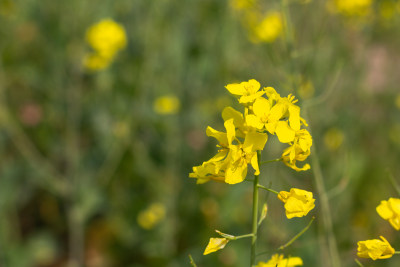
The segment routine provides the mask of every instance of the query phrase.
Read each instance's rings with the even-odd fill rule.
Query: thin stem
[[[190,253],[188,256],[189,256],[191,266],[196,267],[197,267],[197,266],[192,257]]]
[[[400,254],[400,251],[395,251],[394,254]]]
[[[397,193],[400,195],[400,187],[398,183],[396,181],[392,173],[388,170],[387,169],[388,177],[389,179]]]
[[[266,187],[259,184],[258,183],[257,187],[268,191],[276,194],[278,194],[280,193],[276,191]]]
[[[261,165],[269,163],[282,161],[282,158],[277,158],[279,159],[275,159],[266,161],[260,162],[260,166]]]
[[[358,266],[363,267],[365,266],[357,259],[354,259]]]
[[[248,234],[247,234],[239,236],[235,236],[232,240],[236,240],[244,238],[252,237],[255,235],[252,233]]]
[[[296,235],[289,241],[285,244],[279,247],[278,250],[282,250],[289,246],[297,239],[308,230],[312,223],[315,219],[314,215],[306,227]]]
[[[258,187],[259,175],[255,175],[253,185],[253,202],[252,223],[252,235],[253,233],[252,239],[251,252],[251,256],[250,267],[254,265],[255,264],[256,254],[256,243],[257,239],[258,221]],[[260,164],[261,158],[261,151],[257,151],[257,156],[258,164]]]

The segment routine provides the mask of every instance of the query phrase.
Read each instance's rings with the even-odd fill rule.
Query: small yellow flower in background
[[[334,151],[338,149],[342,144],[344,139],[344,135],[342,131],[340,129],[336,128],[330,128],[329,130],[325,132],[323,140],[324,140],[324,144],[329,150]]]
[[[374,260],[379,259],[386,259],[392,257],[392,255],[396,252],[393,248],[384,237],[380,236],[381,240],[377,239],[362,241],[357,242],[358,247],[357,251],[357,256],[363,258],[370,258]]]
[[[280,13],[278,12],[271,12],[265,16],[259,24],[255,25],[252,29],[253,34],[252,39],[255,42],[265,42],[269,43],[273,42],[282,34],[283,30],[283,26],[282,17]]]
[[[89,45],[93,48],[94,52],[85,56],[83,60],[83,64],[87,69],[95,71],[102,70],[108,67],[112,62],[117,52],[124,48],[127,43],[126,32],[122,25],[119,24],[110,19],[104,19],[98,23],[93,25],[87,30],[86,35],[86,40]]]
[[[225,246],[229,241],[227,238],[210,238],[209,242],[203,254],[204,255],[206,255],[215,252],[224,248]]]
[[[285,259],[283,254],[279,255],[280,254],[274,254],[268,262],[259,262],[257,266],[258,267],[289,267],[302,266],[303,264],[303,262],[301,258],[299,257],[290,257]]]
[[[146,210],[142,211],[138,214],[137,221],[139,225],[143,228],[147,230],[149,230],[153,228],[164,219],[166,213],[165,206],[161,203],[152,203]]]
[[[258,98],[264,94],[264,92],[263,91],[259,91],[260,87],[260,83],[257,81],[253,79],[252,79],[247,82],[243,82],[239,84],[237,83],[233,84],[229,84],[225,86],[228,91],[232,94],[238,96],[239,96],[239,103],[244,104],[248,104],[253,102]]]
[[[284,206],[286,211],[286,215],[288,219],[295,217],[302,217],[307,215],[315,206],[315,200],[312,193],[301,189],[293,188],[289,191],[291,192],[283,191],[279,192],[278,197],[285,205]]]
[[[105,19],[90,27],[86,33],[86,40],[97,53],[105,57],[113,57],[116,52],[122,49],[126,46],[127,42],[125,30],[123,26],[110,19]]]
[[[400,199],[396,198],[389,198],[389,200],[388,201],[382,200],[380,204],[376,209],[377,213],[385,220],[389,221],[389,222],[396,230],[400,230]]]
[[[170,114],[175,114],[179,112],[180,106],[180,102],[178,98],[174,96],[170,95],[171,96],[163,96],[156,99],[153,104],[154,111],[159,114],[165,115]]]
[[[256,2],[256,0],[231,0],[230,3],[233,8],[239,10],[245,10],[254,6]]]
[[[350,16],[361,17],[366,16],[370,14],[372,9],[372,0],[333,0],[333,3],[330,4],[333,6],[334,11],[346,16]]]
[[[400,94],[398,94],[395,99],[395,103],[396,107],[400,110]]]

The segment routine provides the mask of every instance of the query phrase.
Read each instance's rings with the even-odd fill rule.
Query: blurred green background
[[[174,0],[63,1],[0,0],[0,266],[22,267],[29,266],[190,266],[188,255],[192,255],[198,266],[248,266],[251,242],[246,239],[231,242],[225,249],[206,256],[202,255],[210,237],[217,237],[214,229],[237,235],[251,232],[252,185],[244,182],[234,186],[212,182],[200,185],[188,177],[191,168],[210,158],[216,151],[216,141],[206,137],[205,130],[208,125],[223,131],[222,109],[230,104],[239,109],[235,99],[224,88],[225,84],[256,79],[264,86],[272,86],[283,96],[293,93],[298,99],[313,135],[315,153],[311,169],[318,159],[327,192],[341,266],[355,266],[357,241],[385,236],[395,249],[400,250],[400,235],[374,211],[379,201],[398,196],[390,180],[390,174],[400,182],[400,1],[376,0],[356,7],[356,11],[340,10],[340,1],[289,1],[293,36],[281,33],[268,42],[256,41],[252,37],[249,16],[282,10],[280,1]],[[263,167],[261,181],[279,191],[299,187],[314,192],[316,200],[315,221],[309,230],[285,251],[286,255],[302,257],[305,266],[330,266],[319,198],[312,170],[298,173],[278,162]],[[106,69],[98,71],[85,70],[81,62],[91,49],[85,40],[86,29],[105,18],[112,18],[126,29],[127,45]],[[310,217],[287,220],[280,202],[270,195],[268,216],[260,230],[259,251],[269,251],[258,259],[266,262],[271,254],[308,224]],[[283,148],[271,137],[263,154],[264,159],[278,158]],[[360,260],[367,266],[399,266],[400,258],[396,255],[389,260]],[[261,192],[262,201],[268,196]]]

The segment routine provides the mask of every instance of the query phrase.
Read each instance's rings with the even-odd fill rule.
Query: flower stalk
[[[258,197],[259,175],[255,175],[253,183],[253,202],[252,223],[252,231],[253,237],[252,235],[251,254],[251,258],[250,267],[254,265],[255,264],[256,254],[257,231],[258,229]],[[259,165],[261,161],[261,151],[257,151],[257,158]]]

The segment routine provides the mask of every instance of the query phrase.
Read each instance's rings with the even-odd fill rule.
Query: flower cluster
[[[117,52],[126,47],[127,42],[126,33],[123,26],[110,19],[104,19],[89,28],[86,33],[86,39],[87,43],[91,46],[94,51],[95,52],[87,55],[84,60],[84,64],[87,69],[94,70],[101,70],[107,68],[111,64],[117,53]]]
[[[243,26],[248,29],[249,37],[252,42],[257,43],[271,43],[277,40],[282,34],[284,29],[284,25],[282,16],[280,12],[272,10],[268,12],[264,13],[259,10],[260,3],[256,0],[231,0],[231,6],[240,13],[242,20]]]
[[[391,257],[395,253],[394,249],[384,237],[380,236],[381,240],[376,239],[357,242],[358,248],[357,256],[363,258],[370,258],[374,260],[379,259],[386,259]],[[400,230],[400,199],[396,198],[389,198],[388,202],[384,200],[376,208],[377,213],[385,220],[389,221],[389,222],[395,230]]]
[[[231,94],[237,97],[239,103],[244,106],[244,113],[240,112],[231,107],[226,107],[222,113],[225,128],[224,132],[208,127],[206,131],[207,135],[215,138],[218,142],[218,153],[213,157],[199,166],[195,166],[189,176],[197,179],[197,183],[204,183],[211,180],[233,184],[242,182],[246,177],[249,163],[255,171],[255,175],[259,175],[259,156],[256,151],[263,151],[268,139],[268,135],[276,135],[281,143],[290,145],[283,152],[280,159],[288,166],[297,171],[303,171],[310,168],[309,163],[301,167],[296,166],[297,161],[304,161],[310,154],[310,149],[312,145],[312,137],[308,131],[301,126],[307,126],[306,121],[300,117],[300,107],[295,104],[297,100],[291,95],[282,98],[272,87],[266,87],[260,90],[260,83],[253,79],[246,82],[229,84],[225,87]]]

